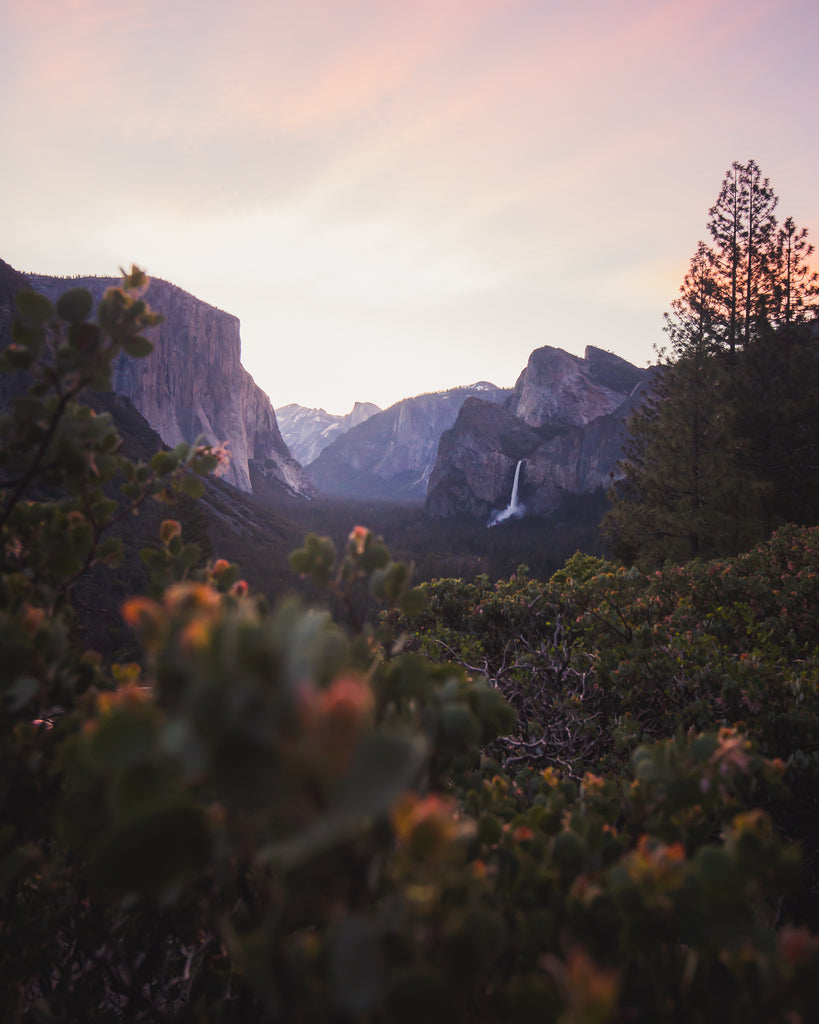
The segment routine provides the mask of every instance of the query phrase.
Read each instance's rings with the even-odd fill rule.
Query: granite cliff
[[[355,402],[352,410],[343,416],[328,413],[323,409],[309,408],[293,403],[276,409],[277,419],[282,436],[294,458],[303,466],[307,466],[317,458],[321,451],[342,434],[383,410],[373,403]]]
[[[155,351],[144,360],[119,359],[115,369],[114,392],[127,397],[169,447],[204,435],[211,443],[227,443],[231,459],[224,479],[245,492],[253,492],[260,484],[295,494],[310,494],[313,489],[282,439],[271,402],[240,363],[240,320],[163,281],[152,280],[145,296],[153,308],[162,314],[165,321],[150,333]],[[93,277],[61,278],[27,274],[31,286],[53,299],[69,287],[87,287],[98,301],[105,289],[118,280]]]
[[[472,385],[406,399],[371,417],[342,435],[322,451],[306,472],[321,492],[336,496],[423,503],[441,435],[453,425],[464,402],[471,397],[481,396],[489,407],[502,402],[511,394],[486,381]]]
[[[519,481],[519,499],[529,514],[545,515],[557,510],[569,495],[590,494],[605,487],[622,451],[625,418],[641,399],[650,373],[600,349],[587,348],[583,358],[547,346],[534,351],[503,409],[474,397],[465,403],[451,429],[443,433],[427,491],[426,510],[431,517],[466,516],[485,519],[508,504],[518,461],[524,460]]]
[[[615,411],[640,382],[646,372],[615,355],[593,347],[587,347],[582,358],[548,345],[531,352],[527,366],[519,377],[507,406],[510,412],[530,426],[560,428],[585,425],[598,417]]]

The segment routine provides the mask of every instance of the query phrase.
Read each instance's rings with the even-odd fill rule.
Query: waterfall
[[[519,505],[518,500],[519,479],[521,467],[523,460],[519,460],[516,466],[510,502],[508,508],[513,513],[517,513]]]
[[[519,517],[523,515],[525,511],[525,507],[519,503],[519,485],[520,473],[524,460],[521,459],[517,462],[509,505],[504,510],[493,512],[487,525],[492,526],[513,517]]]

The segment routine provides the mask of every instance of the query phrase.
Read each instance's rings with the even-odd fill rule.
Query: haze
[[[356,399],[385,405],[410,395],[485,379],[510,387],[534,348],[548,343],[580,354],[591,343],[645,366],[662,340],[662,315],[674,298],[730,161],[755,159],[781,199],[778,212],[819,235],[819,194],[816,190],[819,8],[814,0],[670,0],[599,0],[573,5],[535,0],[377,0],[271,2],[0,0],[0,183],[0,257],[24,272],[112,275],[133,262],[241,318],[244,363],[277,407],[292,401],[345,413]]]

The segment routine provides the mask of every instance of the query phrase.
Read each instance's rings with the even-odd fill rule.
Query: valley
[[[252,586],[270,597],[299,585],[287,568],[287,556],[308,531],[332,537],[341,548],[352,526],[361,522],[383,537],[398,556],[414,565],[416,579],[510,575],[523,563],[535,574],[550,575],[578,548],[595,554],[604,551],[596,528],[606,508],[604,491],[620,453],[622,421],[639,398],[647,372],[597,348],[588,348],[582,358],[548,346],[534,351],[514,388],[503,389],[487,381],[404,399],[385,410],[361,401],[344,417],[291,404],[277,412],[241,365],[239,320],[164,281],[151,281],[146,296],[165,319],[151,334],[156,349],[144,360],[117,360],[112,395],[99,399],[135,452],[147,458],[156,447],[200,436],[230,452],[226,472],[207,483],[196,527],[198,543],[240,563]],[[23,275],[0,261],[0,343],[7,343],[15,289],[29,285],[52,299],[68,286],[88,288],[97,301],[114,279]],[[488,530],[489,519],[506,507],[520,460],[520,514]],[[129,524],[135,550],[151,534],[146,522]]]

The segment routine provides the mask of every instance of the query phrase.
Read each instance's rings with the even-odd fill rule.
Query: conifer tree
[[[718,288],[721,316],[715,321],[716,333],[723,347],[733,354],[740,347],[747,346],[767,323],[772,299],[768,289],[775,264],[776,238],[775,210],[778,200],[767,178],[763,178],[756,162],[750,159],[745,165],[735,161],[724,177],[716,203],[709,211],[708,229],[713,243],[709,250],[713,275]]]
[[[732,410],[726,398],[730,377],[727,361],[693,350],[663,364],[644,403],[631,417],[624,458],[618,466],[620,476],[609,490],[610,508],[602,523],[603,534],[620,558],[646,566],[661,565],[665,560],[682,561],[741,549],[757,538],[756,517],[749,514],[757,502],[752,488],[739,472]]]
[[[734,162],[726,175],[708,221],[711,244],[700,242],[664,327],[670,341],[651,397],[633,417],[619,479],[610,490],[611,508],[603,523],[603,533],[624,558],[649,562],[734,553],[765,537],[782,521],[813,523],[819,515],[819,427],[814,427],[819,378],[816,332],[807,322],[819,309],[817,279],[807,262],[813,251],[805,229],[797,228],[791,217],[779,228],[774,216],[777,197],[753,160],[744,165]]]
[[[798,228],[792,217],[788,217],[777,231],[776,238],[772,293],[774,298],[776,324],[784,326],[807,322],[819,313],[819,274],[811,271],[808,261],[815,250],[813,245],[807,241],[807,228]]]
[[[819,406],[819,338],[810,324],[791,323],[771,332],[741,354],[731,376],[731,402],[735,410],[734,429],[741,472],[747,478],[755,481],[763,532],[765,536],[786,522],[808,525],[819,523],[819,418],[816,413]]]
[[[718,286],[711,268],[710,252],[705,243],[700,241],[680,290],[680,296],[672,302],[671,312],[665,314],[665,330],[671,342],[670,359],[675,359],[690,353],[699,361],[717,350],[715,331],[720,312]]]

